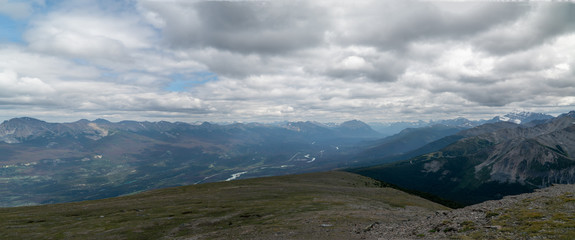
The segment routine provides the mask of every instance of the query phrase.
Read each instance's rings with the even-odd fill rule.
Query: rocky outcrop
[[[575,185],[554,185],[554,186],[538,190],[532,193],[508,196],[500,200],[489,201],[459,209],[436,212],[420,218],[412,218],[405,221],[397,221],[390,224],[373,226],[367,238],[380,239],[459,239],[463,238],[480,239],[555,239],[570,238],[574,232],[570,226],[575,222],[575,214],[573,210],[575,198]]]

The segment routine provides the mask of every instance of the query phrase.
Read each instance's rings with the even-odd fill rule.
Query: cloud
[[[11,45],[0,43],[0,71],[3,79],[0,83],[0,107],[5,116],[34,115],[78,119],[77,115],[117,119],[244,121],[309,120],[334,121],[359,118],[365,120],[413,120],[464,116],[474,118],[518,109],[557,112],[571,110],[575,103],[575,52],[575,33],[572,3],[497,2],[373,1],[200,1],[162,0],[88,1],[67,0],[63,1],[29,4],[30,12],[18,14],[25,23],[24,42]],[[216,76],[208,80],[197,77],[203,75]]]
[[[279,67],[273,64],[273,57],[254,54],[243,54],[235,52],[223,51],[213,48],[207,48],[203,49],[179,50],[178,54],[205,64],[206,68],[221,76],[226,76],[242,78],[253,75],[263,74],[267,72],[272,72]]]
[[[36,5],[43,5],[43,1],[38,1],[26,2],[10,0],[0,0],[0,15],[6,15],[14,19],[18,19],[19,20],[27,18],[31,15]]]
[[[7,70],[15,72],[16,74],[35,78],[39,78],[49,82],[52,81],[57,80],[61,81],[72,80],[92,79],[98,77],[99,73],[98,69],[96,67],[87,65],[77,64],[70,60],[48,55],[32,52],[24,48],[12,46],[6,47],[0,46],[0,55],[4,60],[0,62],[0,70]]]
[[[63,12],[54,12],[33,21],[30,28],[24,33],[24,39],[28,42],[31,49],[37,51],[51,54],[71,57],[89,59],[96,58],[104,58],[113,59],[117,61],[128,58],[131,50],[138,49],[151,48],[153,43],[154,34],[152,30],[140,22],[138,17],[127,14],[113,15],[97,9],[88,11],[82,9]]]
[[[179,1],[168,4],[157,1],[141,1],[140,3],[146,17],[152,24],[162,30],[167,41],[172,46],[182,48],[205,48],[210,47],[222,50],[247,54],[253,53],[264,54],[278,54],[316,46],[323,41],[324,31],[327,26],[326,17],[323,9],[303,1],[294,2],[286,1],[243,2],[225,1],[205,1],[195,2]]]
[[[526,51],[512,53],[505,55],[491,55],[468,43],[456,45],[450,43],[440,44],[430,47],[445,49],[430,62],[419,62],[411,65],[403,77],[411,87],[424,89],[434,94],[451,93],[473,103],[489,107],[520,106],[535,106],[540,105],[551,106],[566,99],[575,94],[574,82],[570,81],[575,77],[573,66],[574,53],[564,50],[573,47],[574,34],[559,37],[542,45],[533,47]]]
[[[376,47],[383,50],[402,50],[408,44],[412,42],[449,38],[454,39],[461,39],[481,32],[503,23],[511,21],[521,16],[526,10],[526,5],[482,2],[465,3],[449,2],[393,1],[369,1],[349,2],[338,6],[336,27],[333,34],[336,42],[343,45],[358,44]]]
[[[157,114],[162,111],[166,117],[170,112],[175,113],[199,114],[209,112],[211,108],[200,99],[196,98],[189,93],[172,93],[161,90],[169,79],[161,72],[167,69],[171,72],[175,69],[188,69],[191,65],[185,62],[166,61],[149,68],[160,73],[139,71],[115,72],[115,76],[109,76],[107,70],[96,67],[88,66],[84,63],[66,59],[60,56],[47,56],[39,53],[29,52],[19,47],[0,48],[0,54],[8,60],[0,62],[0,106],[7,112],[15,112],[13,116],[22,116],[22,109],[26,109],[26,115],[40,114],[53,117],[54,112],[58,112],[58,116],[69,116],[74,119],[73,111],[80,115],[94,115],[97,119],[100,113],[121,120],[125,116],[133,116],[138,117],[137,112]],[[33,110],[23,106],[34,106]],[[141,66],[136,63],[133,67]],[[110,111],[115,114],[109,115]]]
[[[401,57],[393,53],[385,52],[376,52],[366,55],[355,55],[351,54],[342,56],[336,58],[336,62],[327,67],[326,74],[335,78],[352,79],[366,79],[379,82],[395,81],[399,75],[400,75],[404,72],[406,65],[404,61]]]
[[[501,54],[524,50],[544,43],[562,34],[575,31],[575,5],[566,1],[561,3],[535,3],[531,5],[532,11],[513,22],[506,24],[502,24],[485,32],[480,33],[473,41],[478,46],[492,53]]]
[[[0,97],[12,97],[24,95],[32,96],[37,95],[41,96],[54,93],[54,89],[39,78],[25,77],[18,76],[16,72],[8,70],[0,72]]]

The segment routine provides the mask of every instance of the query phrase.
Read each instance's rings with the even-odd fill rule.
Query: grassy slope
[[[212,183],[156,190],[129,196],[107,199],[72,203],[0,209],[0,239],[191,239],[214,239],[247,238],[270,239],[284,238],[307,239],[359,238],[363,232],[376,222],[397,221],[407,216],[416,217],[445,207],[391,188],[383,187],[381,183],[369,178],[345,172],[328,172]],[[418,210],[409,212],[415,206]]]

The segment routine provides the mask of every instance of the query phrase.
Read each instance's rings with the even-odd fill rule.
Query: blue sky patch
[[[211,81],[215,81],[219,79],[216,74],[211,72],[197,72],[190,74],[173,74],[171,77],[173,80],[165,89],[169,91],[176,92],[184,92],[198,85],[201,85]]]
[[[23,43],[22,35],[27,25],[25,21],[18,21],[11,18],[5,15],[0,15],[0,42]]]

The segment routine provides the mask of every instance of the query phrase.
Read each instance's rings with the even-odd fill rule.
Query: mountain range
[[[345,162],[338,157],[358,142],[382,137],[361,121],[351,121],[332,126],[311,122],[291,122],[276,126],[255,123],[222,125],[205,123],[195,125],[186,123],[124,121],[115,123],[100,119],[92,121],[82,120],[70,123],[51,123],[23,116],[0,123],[0,179],[6,187],[1,189],[0,206],[32,205],[103,198],[127,194],[157,188],[236,179],[242,177],[255,177],[327,170],[343,166]]]
[[[420,120],[415,122],[395,122],[381,123],[377,122],[369,123],[372,128],[385,136],[390,136],[398,133],[407,128],[418,128],[436,125],[443,125],[453,127],[472,128],[484,124],[504,121],[505,122],[511,122],[519,124],[528,124],[531,122],[544,121],[553,118],[553,116],[547,114],[530,112],[512,112],[501,116],[496,116],[490,119],[484,120],[471,120],[461,117],[452,119],[436,120],[424,121]]]
[[[520,125],[513,121],[490,123],[460,132],[450,137],[451,143],[447,140],[446,146],[438,150],[409,159],[389,164],[373,166],[352,170],[354,172],[393,184],[405,188],[430,193],[440,197],[466,204],[473,204],[492,199],[497,199],[507,195],[528,192],[554,184],[565,183],[575,183],[575,131],[575,111],[535,124]]]
[[[180,122],[143,122],[131,121],[111,122],[103,119],[78,121],[69,123],[51,123],[28,117],[10,119],[0,124],[0,180],[6,187],[0,190],[1,207],[67,202],[113,197],[159,188],[239,179],[353,168],[356,172],[395,184],[402,188],[432,193],[444,198],[466,204],[497,198],[509,193],[524,192],[556,182],[569,182],[570,153],[573,139],[559,130],[569,131],[567,125],[558,124],[558,119],[569,118],[572,113],[555,118],[545,114],[527,113],[514,113],[491,119],[482,124],[461,118],[450,120],[437,121],[432,125],[416,128],[408,128],[388,137],[372,129],[368,124],[355,120],[337,124],[324,124],[316,122],[287,122],[272,124],[250,123],[236,123],[224,125],[209,123],[191,124]],[[542,172],[540,178],[532,177],[533,171],[522,171],[523,165],[504,159],[522,157],[526,153],[533,154],[532,160],[544,156],[552,160],[541,163],[553,173]],[[461,199],[463,189],[479,192],[470,199]],[[499,191],[497,187],[505,187],[511,183],[513,191]],[[428,183],[444,184],[448,187],[429,188]],[[424,169],[406,167],[406,162]],[[453,163],[452,158],[467,159]],[[487,186],[498,185],[492,192]],[[542,148],[535,142],[545,142]],[[426,161],[435,155],[436,161]],[[489,161],[484,161],[483,156],[490,156]],[[540,153],[546,149],[554,153]],[[520,139],[537,139],[526,142]],[[455,191],[448,189],[456,185]],[[534,149],[530,153],[524,149]]]

